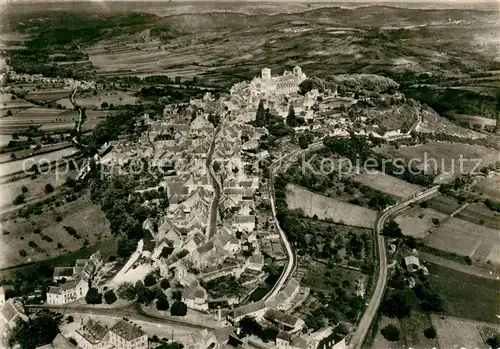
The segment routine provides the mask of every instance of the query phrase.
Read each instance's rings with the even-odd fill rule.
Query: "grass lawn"
[[[426,338],[424,334],[424,330],[432,326],[430,315],[416,311],[412,311],[409,317],[400,319],[400,326],[402,335],[405,339],[408,346],[412,348],[430,348],[437,347],[437,339],[430,339]]]

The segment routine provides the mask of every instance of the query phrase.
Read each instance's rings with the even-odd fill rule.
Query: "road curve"
[[[83,314],[107,316],[120,318],[122,317],[126,317],[132,320],[143,321],[153,323],[168,325],[200,330],[207,329],[212,330],[218,328],[218,327],[203,325],[199,323],[193,323],[192,321],[170,317],[161,317],[148,314],[138,307],[137,306],[120,308],[99,308],[86,305],[78,306],[64,306],[48,305],[28,305],[27,307],[31,309],[49,309],[58,312],[78,314]]]
[[[268,188],[273,217],[276,226],[281,239],[285,247],[288,259],[284,269],[280,277],[270,291],[262,298],[265,301],[275,296],[288,281],[295,271],[297,266],[297,258],[284,232],[280,226],[277,218],[275,202],[274,182],[275,168],[276,166],[281,167],[282,161],[286,159],[287,162],[295,161],[296,157],[309,151],[316,150],[323,146],[323,142],[318,142],[310,145],[307,149],[294,151],[292,154],[285,155],[274,161],[269,167],[269,175]]]
[[[406,201],[390,207],[383,211],[376,222],[375,229],[377,236],[377,240],[379,256],[379,269],[378,278],[375,290],[369,303],[355,331],[350,338],[348,346],[349,349],[360,349],[362,346],[368,333],[374,318],[376,315],[387,285],[387,259],[384,238],[382,231],[387,219],[399,213],[412,203],[424,200],[437,193],[440,186],[437,186],[422,192],[416,196]]]

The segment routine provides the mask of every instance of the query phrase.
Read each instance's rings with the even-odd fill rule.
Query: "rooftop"
[[[286,341],[292,346],[296,348],[305,349],[309,346],[306,340],[302,338],[284,331],[280,331],[277,336],[277,339],[280,339]]]
[[[271,321],[281,323],[285,325],[293,328],[299,319],[295,317],[273,308],[269,308],[266,312],[264,316],[267,319]]]
[[[130,323],[123,320],[119,320],[111,329],[111,331],[128,341],[130,341],[136,339],[145,335],[145,332],[141,329],[133,324]]]
[[[89,342],[93,344],[96,344],[101,342],[108,332],[108,329],[103,326],[98,322],[91,319],[81,328],[76,330],[77,334],[78,333]]]

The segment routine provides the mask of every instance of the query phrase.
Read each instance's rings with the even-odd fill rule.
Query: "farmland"
[[[289,184],[286,191],[287,195],[287,204],[290,209],[299,209],[303,211],[305,215],[312,217],[316,215],[320,220],[330,219],[334,222],[357,227],[372,228],[374,224],[377,215],[376,211],[340,201],[317,194],[295,185]]]
[[[84,107],[88,109],[93,109],[95,108],[100,109],[104,103],[115,106],[121,105],[134,104],[137,102],[138,98],[131,92],[116,91],[110,92],[100,91],[96,91],[96,95],[86,96],[82,96],[78,95],[75,97],[75,101],[79,106]],[[69,98],[64,98],[56,101],[56,103],[61,105],[69,109],[73,108],[73,107]]]
[[[428,263],[429,274],[428,279],[432,286],[437,289],[444,300],[445,309],[444,314],[447,315],[500,324],[500,319],[496,316],[500,307],[500,281],[496,280],[486,279],[466,274],[456,270],[430,263]]]
[[[424,189],[420,186],[406,182],[400,179],[379,171],[372,171],[368,173],[364,172],[354,177],[354,180],[362,184],[399,199],[409,198]]]
[[[475,187],[476,191],[480,192],[481,194],[482,195],[497,201],[500,201],[500,175],[497,174],[489,178],[483,180],[477,183]]]
[[[432,322],[438,333],[437,339],[441,348],[481,348],[485,349],[488,347],[481,335],[480,330],[485,327],[495,329],[496,331],[500,331],[500,326],[494,324],[453,317],[448,316],[444,318],[437,315],[432,315]]]
[[[53,132],[68,131],[74,128],[78,118],[78,112],[70,109],[43,108],[36,107],[15,112],[10,116],[0,119],[0,133],[7,135],[26,130],[31,127],[39,127],[40,131]],[[113,111],[89,110],[86,114],[86,122],[94,124],[114,112]],[[91,129],[89,126],[87,129]]]
[[[60,173],[56,174],[54,170],[48,173],[39,174],[34,180],[30,177],[26,177],[10,182],[0,183],[0,191],[2,194],[0,200],[0,209],[6,209],[13,205],[14,198],[22,193],[22,189],[23,187],[27,188],[27,192],[24,194],[26,202],[28,202],[33,199],[42,197],[45,193],[45,186],[50,183],[56,191],[61,185],[63,185],[68,177],[76,178],[77,174],[77,170],[63,170],[62,167]]]
[[[433,229],[436,225],[433,223],[433,219],[437,219],[441,222],[449,216],[447,215],[429,208],[414,207],[395,218],[395,220],[400,226],[404,234],[412,236],[416,238],[422,238],[427,235],[429,230]]]
[[[66,157],[69,157],[79,152],[75,147],[70,147],[48,153],[41,154],[30,157],[25,159],[15,160],[10,162],[4,163],[0,163],[0,177],[3,177],[15,174],[27,173],[32,174],[30,170],[34,164],[43,165],[48,165],[48,164]]]
[[[438,195],[427,201],[428,207],[440,212],[441,212],[447,215],[450,215],[461,207],[462,205],[460,204],[454,199],[448,196],[440,195]]]
[[[0,268],[34,261],[38,261],[56,257],[61,254],[77,250],[88,244],[92,246],[100,241],[111,237],[108,221],[98,205],[91,203],[89,198],[83,197],[72,202],[45,209],[43,215],[36,215],[26,218],[17,218],[2,222],[2,228],[1,243],[3,247],[2,259]],[[65,230],[64,226],[74,227],[77,231],[77,237],[71,235]],[[21,256],[20,250],[26,251],[26,257]],[[63,247],[56,248],[60,242]]]
[[[498,152],[494,149],[483,147],[483,146],[458,143],[430,142],[421,145],[408,147],[402,147],[398,149],[386,149],[384,153],[393,157],[400,157],[407,161],[413,160],[418,168],[432,172],[437,170],[441,173],[446,173],[455,176],[462,174],[468,173],[473,170],[478,171],[483,167],[493,164],[499,161]],[[481,166],[474,168],[479,161]],[[461,166],[460,158],[464,159]]]
[[[424,238],[424,242],[432,247],[464,256],[470,256],[474,261],[483,262],[487,262],[497,266],[500,266],[500,256],[496,246],[500,244],[500,234],[498,230],[493,229],[475,224],[464,220],[452,217],[442,222],[428,235]]]
[[[495,229],[500,230],[500,213],[494,211],[490,209],[482,202],[472,203],[468,204],[465,208],[456,214],[455,217],[469,221],[478,224]]]

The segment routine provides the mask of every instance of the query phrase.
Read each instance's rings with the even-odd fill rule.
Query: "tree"
[[[144,280],[144,284],[146,287],[150,287],[156,285],[157,281],[155,276],[151,273],[147,275],[146,276]]]
[[[54,191],[54,187],[49,183],[48,182],[45,186],[45,193],[47,193],[48,194],[53,192]]]
[[[169,309],[169,304],[167,298],[162,294],[161,296],[157,298],[156,302],[156,306],[157,310],[161,311],[165,311]]]
[[[175,301],[170,308],[170,314],[173,316],[185,316],[187,313],[187,305],[181,301]]]
[[[119,297],[128,300],[133,300],[135,299],[137,294],[135,286],[131,283],[129,282],[125,282],[121,284],[120,284],[117,291]]]
[[[116,302],[117,298],[113,290],[108,290],[104,295],[104,297],[106,304],[114,304],[112,303]]]
[[[13,203],[15,205],[19,205],[24,203],[25,201],[25,196],[22,194],[19,195],[14,198]]]
[[[402,318],[409,315],[412,307],[411,305],[413,301],[410,297],[409,292],[405,291],[395,291],[386,299],[381,303],[381,313],[389,317],[393,317]]]
[[[255,335],[260,336],[260,335],[262,331],[262,325],[257,322],[255,318],[247,316],[244,317],[244,318],[239,321],[239,328],[240,326],[242,332],[248,335]]]
[[[294,108],[292,103],[291,102],[286,120],[286,122],[287,126],[291,127],[295,127],[297,124],[297,120],[295,114]]]
[[[262,100],[261,99],[258,105],[256,116],[256,126],[257,126],[261,127],[266,125],[267,123],[267,116],[265,108]]]
[[[69,315],[71,316],[68,316],[67,321],[67,323],[71,323],[75,321],[74,320],[73,316]]]
[[[500,348],[500,335],[497,334],[492,337],[488,338],[486,341],[490,348],[495,349]]]
[[[401,229],[399,226],[399,224],[393,220],[392,220],[384,227],[383,231],[383,235],[386,236],[394,238],[398,238],[403,236]]]
[[[424,333],[425,337],[431,339],[436,338],[437,333],[436,332],[435,328],[432,326],[424,330]]]
[[[400,333],[399,329],[395,326],[391,324],[390,324],[386,326],[381,330],[382,335],[389,341],[393,342],[398,341],[400,337]]]
[[[314,88],[314,84],[315,85],[313,81],[309,79],[307,79],[302,82],[302,83],[299,84],[299,91],[298,93],[303,96]]]
[[[89,304],[101,304],[102,302],[102,294],[99,293],[97,288],[91,287],[93,288],[90,288],[85,297],[86,303]]]
[[[101,108],[101,109],[105,109],[109,107],[109,105],[105,100],[103,103],[102,101]]]
[[[11,110],[8,110],[6,116],[12,116],[13,114]]]
[[[23,194],[24,193],[27,193],[28,192],[28,188],[25,186],[23,186],[21,190]]]
[[[166,279],[162,279],[160,283],[160,287],[164,290],[169,288],[170,286],[169,281]]]
[[[51,343],[59,332],[59,325],[61,321],[61,315],[47,310],[42,310],[37,314],[36,318],[30,319],[26,322],[22,321],[18,322],[16,326],[12,330],[9,337],[9,345],[12,346],[16,343],[19,344],[22,349],[33,349]]]

